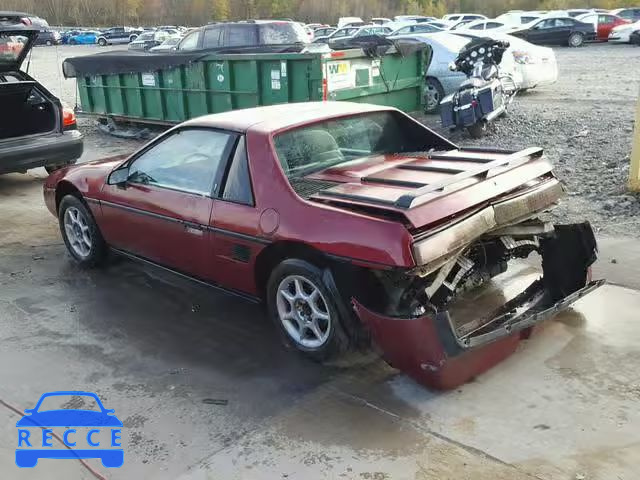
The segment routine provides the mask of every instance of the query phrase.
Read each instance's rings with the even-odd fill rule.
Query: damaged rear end
[[[414,268],[372,271],[384,291],[385,303],[361,293],[352,297],[352,303],[360,319],[368,328],[387,361],[393,366],[404,371],[420,382],[437,389],[452,389],[487,370],[514,352],[521,340],[528,337],[538,325],[601,285],[604,281],[591,281],[590,266],[596,260],[597,245],[589,223],[557,225],[545,220],[544,213],[560,199],[564,191],[538,148],[519,152],[504,152],[493,150],[455,151],[444,154],[432,153],[412,166],[446,169],[428,161],[448,159],[453,174],[412,190],[405,189],[391,200],[395,212],[404,212],[413,238]],[[456,170],[451,167],[457,161],[478,163],[478,167]],[[352,200],[367,203],[362,192],[357,192]],[[513,180],[519,177],[519,183],[514,187]]]

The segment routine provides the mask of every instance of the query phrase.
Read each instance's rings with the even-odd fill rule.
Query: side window
[[[195,31],[183,38],[178,47],[178,50],[195,50],[198,46],[198,42],[200,31]]]
[[[252,206],[254,205],[254,200],[252,190],[244,137],[240,138],[233,158],[230,165],[224,187],[223,193],[221,199]]]
[[[223,132],[207,129],[184,129],[176,132],[152,147],[134,160],[129,169],[129,182],[145,184],[174,189],[202,195],[209,195],[218,190],[218,185],[213,185],[219,169],[228,156],[232,140],[235,136]]]
[[[221,38],[222,28],[220,27],[214,27],[212,28],[208,28],[204,30],[203,43],[203,48],[211,48],[220,47],[222,44]]]
[[[614,19],[612,16],[606,15],[600,15],[598,18],[598,23],[601,24],[610,24],[614,23]]]
[[[226,28],[226,37],[224,42],[224,46],[250,46],[258,44],[257,31],[257,26],[250,24],[245,25],[228,25]]]
[[[483,30],[485,26],[485,24],[483,23],[479,24],[477,24],[471,27],[470,28],[470,29],[475,30]]]
[[[498,22],[489,22],[487,23],[486,24],[486,28],[489,29],[499,28],[503,26],[504,25]]]
[[[404,27],[399,30],[398,30],[397,34],[405,34],[409,33],[413,31],[413,27]]]

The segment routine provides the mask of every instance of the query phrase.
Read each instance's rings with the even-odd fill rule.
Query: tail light
[[[74,112],[72,108],[68,107],[63,107],[63,129],[67,129],[72,128],[76,126],[76,117]]]

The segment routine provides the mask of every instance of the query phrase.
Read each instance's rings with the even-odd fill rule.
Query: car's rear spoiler
[[[540,177],[550,174],[553,166],[543,158],[543,150],[539,148],[529,148],[519,151],[474,147],[470,148],[398,154],[408,159],[382,171],[360,178],[359,182],[341,184],[317,193],[314,199],[348,205],[361,205],[395,211],[403,215],[417,228],[456,214],[511,192]],[[438,209],[418,207],[441,200]],[[490,183],[484,180],[493,179]]]
[[[482,165],[475,169],[461,171],[444,180],[423,186],[410,193],[405,194],[395,201],[395,206],[404,209],[411,208],[421,203],[420,198],[430,193],[439,192],[445,192],[447,188],[469,178],[475,177],[485,179],[491,176],[491,171],[499,167],[515,167],[528,162],[532,159],[541,157],[544,153],[542,148],[534,147],[515,152],[504,150],[477,148],[463,148],[459,150],[460,154],[456,156],[437,154],[430,154],[428,158],[435,160],[455,160],[476,162]],[[480,157],[465,155],[466,152],[494,153],[508,154],[508,156],[501,158],[492,157],[488,155]],[[417,170],[438,171],[437,168],[425,166],[414,166],[413,169]],[[402,168],[409,168],[407,165]]]

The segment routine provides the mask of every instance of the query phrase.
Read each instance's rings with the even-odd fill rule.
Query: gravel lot
[[[578,221],[588,218],[602,234],[640,237],[640,195],[626,192],[635,106],[640,88],[640,48],[628,45],[596,44],[577,49],[555,48],[559,69],[559,80],[555,85],[539,88],[518,96],[512,106],[509,117],[499,120],[488,136],[475,143],[516,149],[532,146],[541,146],[556,166],[557,175],[566,183],[569,195],[553,213],[559,221]],[[35,77],[69,104],[74,105],[76,100],[75,81],[63,79],[60,66],[64,58],[108,50],[89,46],[35,47],[31,63],[31,71]],[[131,151],[142,142],[120,139],[104,134],[96,128],[93,119],[81,119],[79,124],[86,136],[84,160]],[[462,144],[471,144],[472,140],[465,134],[456,132],[452,135],[447,132],[440,132]],[[431,127],[440,130],[438,116],[420,116]],[[107,47],[112,50],[124,47]]]

